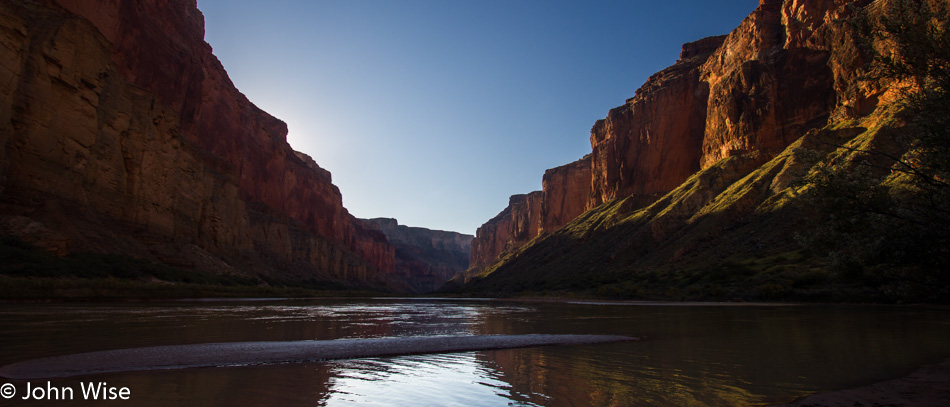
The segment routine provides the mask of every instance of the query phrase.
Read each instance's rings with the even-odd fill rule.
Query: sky
[[[331,172],[349,212],[360,218],[391,217],[405,225],[475,234],[475,229],[505,208],[510,195],[540,190],[544,171],[577,160],[590,152],[590,126],[635,93],[650,75],[676,62],[683,43],[732,31],[758,4],[758,0],[578,1],[540,0],[299,0],[197,0],[206,22],[206,37],[234,83],[255,105],[289,124],[288,142]]]

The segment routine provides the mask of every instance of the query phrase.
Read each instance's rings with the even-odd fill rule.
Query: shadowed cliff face
[[[775,156],[808,131],[827,125],[832,118],[840,120],[867,114],[875,109],[881,89],[857,81],[858,68],[865,62],[853,42],[852,29],[845,21],[851,6],[866,7],[870,0],[764,0],[735,30],[725,36],[711,37],[684,45],[678,62],[650,77],[631,99],[594,124],[590,136],[592,153],[581,161],[546,171],[544,178],[539,232],[552,233],[587,210],[627,197],[626,210],[642,207],[683,184],[690,176],[724,159],[739,155],[751,155],[760,164]],[[516,248],[528,240],[511,238],[506,213],[511,213],[512,205],[481,228],[473,246],[472,269],[491,263],[491,255]]]
[[[452,232],[399,225],[395,219],[383,218],[363,220],[368,227],[378,230],[384,234],[396,250],[395,276],[403,279],[412,290],[419,293],[431,292],[440,288],[454,275],[465,270],[468,266],[473,236]]]
[[[475,238],[472,243],[470,266],[477,267],[492,262],[503,252],[519,247],[539,235],[542,191],[535,191],[525,195],[515,195],[510,197],[508,206],[500,213],[477,230]]]
[[[287,125],[254,106],[237,90],[203,38],[203,19],[194,1],[113,1],[72,0],[33,2],[15,0],[0,5],[1,68],[13,79],[0,84],[0,123],[2,127],[2,229],[52,249],[121,252],[186,267],[203,267],[222,271],[256,273],[297,280],[332,279],[385,287],[384,274],[394,272],[395,252],[382,233],[365,228],[343,208],[340,190],[331,183],[330,175],[306,155],[293,150],[286,141]]]
[[[542,191],[540,220],[541,224],[540,233],[548,233],[556,230],[584,212],[587,208],[586,201],[591,191],[591,156],[589,155],[577,161],[545,171],[542,181]]]

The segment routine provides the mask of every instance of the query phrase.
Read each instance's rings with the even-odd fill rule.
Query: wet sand
[[[941,363],[920,368],[908,376],[853,389],[835,391],[809,396],[789,404],[780,405],[772,407],[788,406],[803,407],[941,407],[950,406],[950,359]]]
[[[93,352],[30,360],[0,367],[0,377],[17,380],[25,380],[80,376],[104,373],[208,367],[237,366],[284,363],[299,363],[324,360],[436,353],[445,353],[555,345],[575,345],[637,340],[631,337],[612,335],[474,335],[399,337],[387,338],[289,341],[213,343],[135,348]]]

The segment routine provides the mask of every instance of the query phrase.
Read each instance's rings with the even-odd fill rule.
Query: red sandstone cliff
[[[49,0],[41,2],[14,0],[0,4],[0,150],[0,198],[3,230],[59,251],[84,250],[125,253],[178,265],[251,273],[263,270],[288,279],[336,279],[357,283],[383,284],[381,275],[394,270],[394,250],[382,233],[365,227],[344,209],[339,189],[331,183],[330,175],[307,156],[293,150],[286,141],[287,125],[254,106],[235,88],[204,38],[203,18],[194,0]]]
[[[710,91],[701,162],[704,169],[724,157],[758,150],[774,156],[808,129],[824,126],[835,103],[832,68],[828,65],[830,50],[804,47],[801,27],[810,25],[815,17],[826,15],[828,8],[841,7],[833,2],[814,2],[788,1],[764,0],[757,9],[736,28],[702,68],[704,82],[708,84]],[[797,10],[797,14],[786,14],[793,9]]]
[[[706,38],[683,46],[679,61],[649,78],[633,97],[594,124],[590,137],[592,152],[585,160],[547,171],[543,183],[540,232],[552,233],[588,209],[621,198],[641,196],[643,204],[677,187],[696,172],[732,155],[759,153],[760,161],[780,152],[808,130],[826,125],[831,116],[852,116],[874,110],[879,91],[857,81],[857,68],[863,62],[851,35],[851,28],[840,20],[851,12],[850,6],[867,6],[870,0],[761,0],[759,6],[730,35]],[[519,246],[519,240],[510,238],[505,216],[510,207],[480,228],[474,245],[471,267],[477,268],[492,262],[491,254]],[[577,192],[587,189],[587,196]]]
[[[526,236],[524,226],[518,228],[520,234],[515,236],[508,214],[518,212],[523,195],[513,196],[507,209],[479,228],[472,246],[471,267],[476,268],[491,263],[503,252],[519,247],[541,234],[553,232],[589,209],[609,200],[634,194],[648,195],[671,190],[699,169],[708,89],[700,80],[700,68],[712,51],[721,44],[725,37],[713,37],[684,45],[681,59],[675,65],[652,76],[625,105],[611,110],[607,118],[596,123],[591,132],[592,153],[573,163],[547,170],[543,178],[543,188],[538,199],[538,224],[532,224]]]
[[[548,233],[556,230],[587,210],[587,199],[591,191],[591,156],[589,155],[577,161],[545,171],[542,181],[542,193],[540,213],[540,233]]]
[[[370,227],[378,230],[385,234],[388,240],[396,249],[396,257],[395,274],[408,284],[414,292],[423,293],[432,292],[442,287],[451,277],[467,269],[473,236],[452,232],[400,225],[395,219],[383,218],[362,220]]]
[[[766,0],[711,52],[712,39],[685,45],[681,62],[651,78],[634,98],[595,126],[591,202],[608,199],[555,231],[549,231],[496,261],[477,265],[454,279],[459,290],[470,294],[496,296],[557,292],[623,298],[676,299],[759,299],[854,300],[886,301],[942,298],[932,284],[919,284],[916,289],[905,286],[904,274],[920,265],[870,261],[858,277],[835,268],[833,256],[823,256],[820,250],[805,250],[794,236],[828,236],[825,223],[840,209],[809,201],[808,195],[829,187],[821,174],[832,171],[842,178],[870,180],[871,184],[840,183],[868,195],[881,186],[896,199],[905,185],[898,169],[881,178],[859,173],[867,168],[887,174],[894,161],[875,163],[878,154],[899,157],[908,147],[895,140],[914,137],[911,122],[926,122],[900,103],[908,83],[874,75],[866,45],[886,54],[900,45],[864,30],[883,18],[903,12],[899,5],[931,7],[949,2],[901,2],[897,0]],[[657,197],[648,195],[669,180],[641,179],[634,169],[663,145],[662,137],[683,137],[688,131],[642,137],[667,117],[636,116],[634,112],[651,110],[650,104],[688,99],[668,97],[686,88],[697,73],[700,88],[709,88],[698,148],[679,152],[694,159],[690,165],[700,169],[670,191]],[[684,76],[675,75],[689,60],[708,56]],[[848,225],[879,239],[890,239],[877,230],[852,223]],[[660,112],[688,122],[693,116],[683,109]],[[557,190],[559,183],[545,184],[545,197]],[[603,166],[596,163],[598,146],[605,153]],[[639,170],[661,173],[668,170],[646,167]],[[662,166],[667,156],[657,155]]]
[[[539,235],[542,191],[535,191],[525,195],[514,195],[509,198],[509,205],[501,212],[478,229],[475,238],[471,244],[471,250],[470,267],[478,267],[492,262],[503,252],[519,247]]]
[[[592,189],[588,209],[610,200],[635,194],[653,194],[671,190],[699,169],[709,89],[707,84],[700,80],[702,66],[711,51],[724,38],[716,37],[702,40],[702,46],[684,45],[683,57],[676,64],[650,77],[647,81],[625,105],[612,109],[606,118],[595,123],[591,131],[592,159]]]

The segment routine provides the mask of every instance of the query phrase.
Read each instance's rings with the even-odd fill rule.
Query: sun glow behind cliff
[[[200,0],[198,5],[205,15],[206,37],[237,87],[256,105],[288,123],[290,144],[333,173],[334,182],[343,192],[345,206],[358,217],[395,217],[403,224],[469,233],[506,206],[509,195],[539,188],[543,170],[576,160],[590,151],[588,136],[592,124],[633,94],[649,75],[675,62],[682,43],[730,31],[756,6],[756,0],[745,0],[725,5],[694,0],[679,2],[465,2],[410,1],[406,2],[283,1],[271,2]]]

